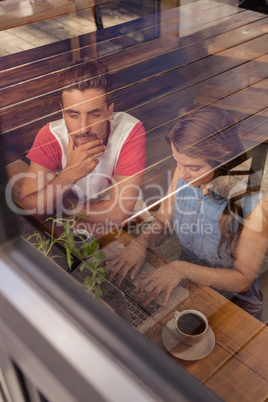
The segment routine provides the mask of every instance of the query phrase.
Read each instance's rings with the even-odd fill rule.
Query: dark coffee
[[[193,313],[187,313],[180,316],[177,322],[177,326],[180,331],[185,334],[189,335],[196,335],[200,334],[205,331],[206,327],[206,323],[204,321],[200,316]]]
[[[83,234],[75,236],[74,235],[74,239],[76,242],[83,241],[87,240],[87,235]]]

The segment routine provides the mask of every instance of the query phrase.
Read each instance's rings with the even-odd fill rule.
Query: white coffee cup
[[[208,328],[208,323],[207,319],[204,314],[197,310],[188,309],[180,312],[176,311],[174,312],[175,326],[176,329],[182,337],[181,342],[182,342],[188,345],[194,345],[200,342],[206,336]]]

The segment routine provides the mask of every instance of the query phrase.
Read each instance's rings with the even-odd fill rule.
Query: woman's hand
[[[135,277],[139,271],[145,259],[146,255],[146,246],[141,244],[138,240],[133,240],[128,247],[126,247],[123,251],[116,255],[105,259],[106,264],[105,268],[110,272],[108,280],[112,281],[118,273],[118,277],[116,282],[116,286],[120,287],[123,280],[129,271],[131,271],[130,276],[131,280],[135,279]]]
[[[162,293],[163,299],[162,306],[165,306],[168,300],[173,289],[180,283],[183,278],[176,268],[177,268],[178,261],[174,261],[167,264],[147,274],[139,276],[140,281],[138,285],[133,293],[136,302],[141,304],[145,307],[147,306]]]

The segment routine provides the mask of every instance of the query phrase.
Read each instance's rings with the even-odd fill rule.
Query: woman
[[[163,298],[163,305],[166,304],[171,292],[184,278],[198,284],[210,286],[224,293],[227,297],[234,296],[236,303],[255,317],[261,318],[262,305],[258,282],[258,271],[267,248],[268,223],[267,214],[268,200],[259,191],[255,191],[229,173],[231,168],[246,159],[234,123],[226,112],[213,106],[202,108],[195,105],[181,110],[179,119],[167,135],[177,167],[166,199],[162,202],[160,210],[156,218],[145,231],[127,247],[123,252],[109,260],[107,267],[110,271],[110,281],[118,274],[117,284],[120,285],[125,275],[130,271],[131,279],[136,276],[146,256],[146,249],[153,247],[165,239],[169,227],[173,227],[180,241],[185,257],[183,261],[173,261],[146,275],[140,276],[139,286],[136,290],[137,300],[145,306],[161,294]]]

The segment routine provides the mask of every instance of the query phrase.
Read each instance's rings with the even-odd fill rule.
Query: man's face
[[[105,142],[108,136],[107,121],[111,118],[113,111],[113,104],[108,106],[105,99],[105,94],[103,90],[97,89],[88,89],[83,92],[77,89],[74,89],[70,91],[63,91],[62,96],[62,102],[63,116],[68,132],[73,138],[77,146],[90,142],[96,139],[101,139]]]

